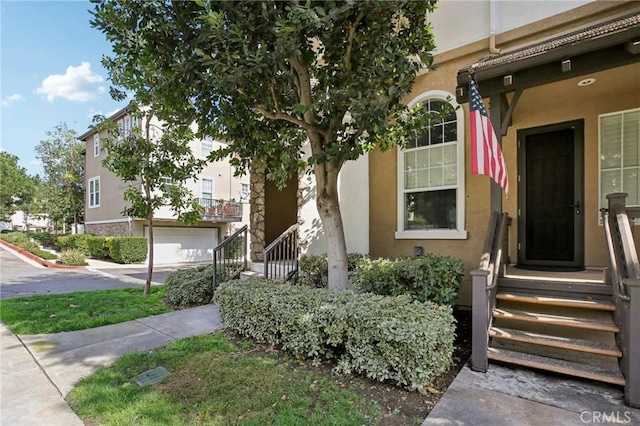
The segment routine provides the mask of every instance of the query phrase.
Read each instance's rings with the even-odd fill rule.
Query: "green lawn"
[[[152,287],[150,296],[143,296],[143,288],[131,288],[108,290],[78,292],[58,295],[42,295],[0,300],[0,320],[16,334],[31,334],[52,333],[86,329],[128,321],[140,318],[170,312],[174,310],[163,303],[162,299],[166,297],[165,287]]]
[[[233,346],[224,332],[213,335],[196,337],[178,341],[156,351],[126,355],[111,366],[82,379],[67,397],[69,404],[86,424],[105,425],[293,425],[353,425],[378,424],[380,420],[380,408],[371,401],[367,401],[347,389],[343,389],[332,380],[315,373],[293,360],[279,359],[275,354],[257,353],[249,345]],[[131,381],[135,375],[161,365],[173,374],[158,384],[141,387]]]

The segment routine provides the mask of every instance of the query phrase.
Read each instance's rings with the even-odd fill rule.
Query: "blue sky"
[[[49,138],[45,133],[64,121],[80,135],[87,130],[95,113],[107,115],[125,106],[110,99],[108,75],[100,63],[102,56],[111,54],[111,47],[102,33],[90,26],[92,4],[87,0],[57,1],[0,0],[0,149],[20,157],[19,164],[32,175],[42,172],[34,149],[40,141]]]

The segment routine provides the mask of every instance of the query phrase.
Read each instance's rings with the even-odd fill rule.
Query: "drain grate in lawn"
[[[160,366],[153,369],[144,372],[131,379],[140,386],[145,386],[155,384],[170,376],[172,374],[164,367]]]

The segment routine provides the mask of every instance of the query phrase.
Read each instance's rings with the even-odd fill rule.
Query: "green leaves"
[[[219,305],[221,317],[227,327],[260,342],[277,345],[301,358],[310,358],[316,361],[333,358],[337,359],[337,371],[344,373],[358,373],[379,381],[390,380],[413,389],[424,387],[449,367],[453,350],[454,320],[450,308],[437,306],[431,303],[413,302],[409,296],[387,297],[370,294],[357,294],[350,292],[336,292],[263,280],[222,283],[213,297]]]

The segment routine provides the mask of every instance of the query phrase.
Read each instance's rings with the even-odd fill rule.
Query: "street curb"
[[[85,269],[85,266],[77,266],[59,265],[49,261],[41,258],[31,253],[4,240],[0,239],[0,244],[12,250],[17,252],[22,255],[48,268],[57,269]]]

